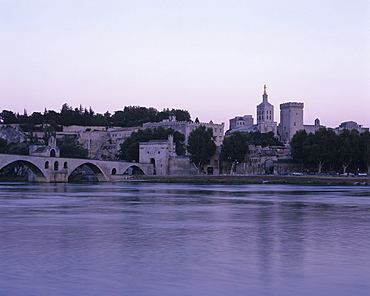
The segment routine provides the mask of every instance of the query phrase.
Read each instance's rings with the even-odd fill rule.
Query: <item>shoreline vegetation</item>
[[[173,183],[200,184],[281,184],[304,185],[328,185],[337,186],[360,185],[366,186],[370,184],[370,177],[362,177],[356,176],[352,177],[320,176],[308,176],[310,175],[299,176],[263,175],[204,175],[182,176],[153,176],[142,175],[138,176],[133,176],[131,181],[144,181],[156,183]]]

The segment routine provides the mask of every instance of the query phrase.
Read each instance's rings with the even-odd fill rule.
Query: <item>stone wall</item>
[[[24,142],[26,138],[22,131],[21,130],[18,124],[12,124],[14,125],[6,124],[0,124],[0,138],[2,138],[6,140],[8,145],[9,144],[13,144],[20,143]]]

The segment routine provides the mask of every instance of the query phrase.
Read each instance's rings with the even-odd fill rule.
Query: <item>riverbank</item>
[[[150,176],[142,175],[140,176],[135,176],[132,180],[144,181],[160,183],[176,183],[199,184],[286,184],[309,185],[332,185],[336,186],[341,185],[361,185],[366,186],[370,185],[370,177],[344,177],[322,176],[291,176],[269,175],[205,175],[183,176]]]

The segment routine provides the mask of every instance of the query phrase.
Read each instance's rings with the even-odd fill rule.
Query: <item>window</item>
[[[49,167],[49,161],[46,161],[45,164],[45,169],[48,169]]]

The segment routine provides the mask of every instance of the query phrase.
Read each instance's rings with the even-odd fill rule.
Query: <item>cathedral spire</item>
[[[267,88],[266,84],[265,83],[264,88],[264,92],[262,96],[264,104],[265,103],[269,102],[268,101]]]

